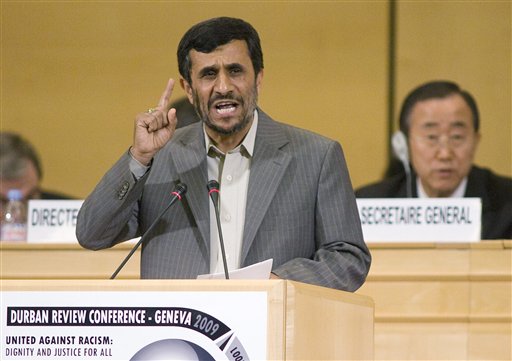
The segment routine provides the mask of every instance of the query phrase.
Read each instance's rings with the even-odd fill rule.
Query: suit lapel
[[[188,190],[185,198],[194,219],[196,223],[205,247],[208,253],[207,255],[209,260],[210,239],[210,235],[208,193],[206,188],[207,178],[207,173],[206,156],[204,142],[204,136],[202,130],[202,123],[200,122],[184,129],[180,135],[175,147],[171,148],[171,157],[175,163],[176,169],[180,177],[180,181],[187,185]]]
[[[291,159],[289,154],[280,149],[289,142],[289,141],[282,127],[277,123],[271,120],[266,114],[259,110],[258,126],[255,147],[251,165],[249,184],[248,189],[243,242],[242,246],[241,263],[242,266],[256,235],[257,231],[278,188],[287,167]]]

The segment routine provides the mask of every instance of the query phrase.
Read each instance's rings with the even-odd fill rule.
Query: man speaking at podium
[[[281,278],[349,291],[357,290],[364,281],[369,269],[371,258],[363,239],[355,198],[341,146],[338,142],[273,120],[256,105],[263,77],[263,57],[258,34],[251,25],[240,19],[222,17],[204,21],[190,28],[182,38],[177,51],[181,85],[202,121],[176,130],[176,111],[169,105],[175,80],[170,79],[157,105],[136,116],[133,145],[106,174],[85,201],[78,216],[77,237],[83,247],[96,250],[110,247],[120,242],[146,233],[152,227],[142,245],[141,264],[141,278],[156,279],[162,278],[187,279],[203,274],[221,272],[224,258],[230,271],[273,258],[272,278]],[[216,180],[220,185],[220,229],[217,228],[215,206],[209,201],[208,180]],[[186,189],[186,195],[175,193],[179,200],[162,215],[177,184]],[[225,257],[220,256],[225,247]]]

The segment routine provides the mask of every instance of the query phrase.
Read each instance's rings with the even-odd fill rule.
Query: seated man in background
[[[413,90],[405,99],[400,113],[399,126],[405,136],[411,165],[411,196],[420,198],[437,197],[479,197],[482,203],[482,232],[481,239],[512,239],[512,179],[494,174],[491,170],[474,166],[473,161],[480,138],[479,127],[479,114],[476,102],[469,92],[460,89],[457,84],[447,81],[433,81],[422,85]],[[407,175],[405,171],[376,183],[356,189],[356,198],[407,198]]]
[[[0,132],[0,191],[2,210],[7,200],[7,193],[12,189],[17,189],[21,190],[24,200],[35,199],[69,199],[70,197],[63,194],[51,192],[41,189],[41,184],[43,172],[39,157],[33,146],[19,135],[11,132]]]

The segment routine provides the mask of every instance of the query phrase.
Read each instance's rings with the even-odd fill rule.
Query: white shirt
[[[449,198],[460,198],[464,197],[465,192],[467,184],[467,177],[465,177],[458,186]],[[419,178],[418,176],[417,181],[418,198],[430,198],[425,191],[423,187]]]
[[[251,161],[254,149],[258,119],[257,111],[255,111],[251,127],[241,144],[225,154],[217,148],[205,132],[205,139],[209,180],[216,180],[220,183],[219,214],[226,256],[228,271],[240,268],[240,260],[246,210],[246,203],[249,179]],[[214,205],[210,201],[210,273],[224,273],[223,263]]]

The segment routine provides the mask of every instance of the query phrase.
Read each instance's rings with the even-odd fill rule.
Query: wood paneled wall
[[[264,50],[265,74],[260,100],[261,107],[276,119],[326,135],[342,142],[355,187],[379,179],[387,164],[388,150],[387,117],[388,1],[266,2],[181,1],[165,2],[116,2],[52,1],[36,2],[2,1],[1,6],[1,129],[20,131],[39,149],[46,170],[43,185],[82,198],[89,193],[102,175],[131,143],[134,115],[156,103],[168,78],[178,76],[175,51],[180,37],[192,24],[209,17],[224,15],[241,17],[251,22],[260,33]],[[452,78],[475,94],[481,107],[484,135],[477,158],[478,163],[489,166],[504,174],[512,175],[511,133],[510,2],[497,1],[475,2],[400,2],[397,7],[397,41],[396,98],[398,104],[410,87],[431,78]],[[184,93],[177,88],[176,98]]]

